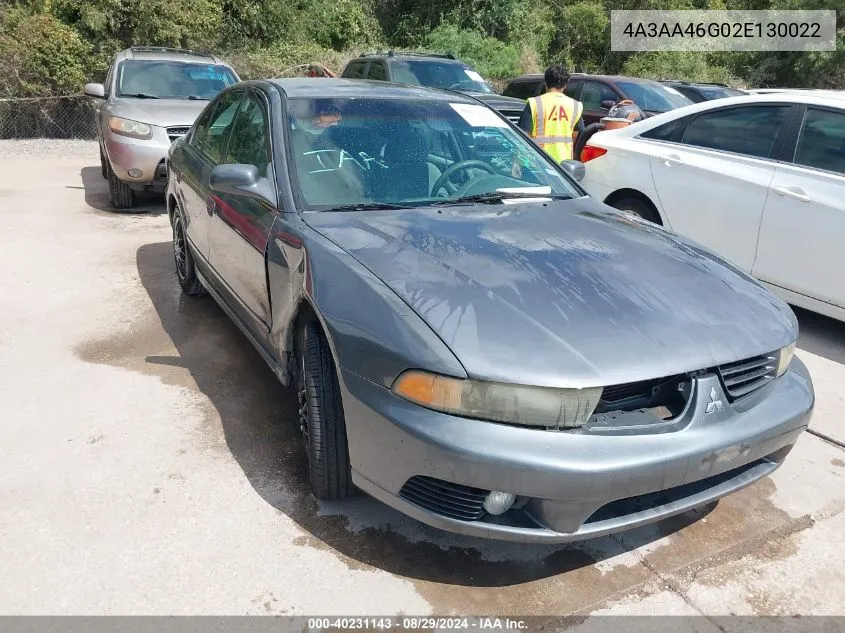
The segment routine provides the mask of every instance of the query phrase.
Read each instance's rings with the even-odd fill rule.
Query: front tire
[[[109,170],[107,161],[104,154],[104,153],[101,147],[99,153],[100,154],[101,172],[103,178],[108,179]]]
[[[318,500],[336,500],[354,496],[355,490],[351,476],[345,420],[337,375],[328,342],[317,324],[312,322],[305,325],[301,331],[299,349],[299,383],[300,427],[304,437],[308,463],[310,489]]]
[[[184,221],[178,206],[173,213],[173,236],[174,258],[177,279],[183,292],[188,295],[196,297],[204,295],[206,290],[197,275],[193,257],[186,236]]]
[[[133,207],[135,203],[134,197],[134,193],[129,184],[122,181],[118,178],[108,163],[108,171],[109,191],[111,203],[115,209],[128,209]]]

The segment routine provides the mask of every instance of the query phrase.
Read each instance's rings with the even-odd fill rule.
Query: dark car
[[[367,53],[349,62],[342,73],[342,78],[386,81],[462,92],[471,95],[498,111],[516,125],[525,106],[525,101],[496,94],[483,77],[470,66],[458,60],[452,54],[441,54],[388,51],[384,52]]]
[[[693,103],[693,101],[683,95],[672,87],[663,85],[656,81],[631,77],[572,73],[565,95],[582,102],[584,107],[583,120],[586,125],[598,122],[602,117],[606,116],[610,108],[622,99],[631,99],[648,116],[665,112]],[[545,89],[543,75],[536,74],[521,76],[510,81],[502,95],[522,99],[541,95]]]
[[[689,241],[590,199],[562,167],[489,108],[464,95],[394,84],[336,79],[286,79],[240,83],[222,92],[170,151],[167,205],[173,228],[176,277],[186,295],[211,294],[251,341],[282,383],[295,387],[312,492],[320,499],[343,498],[359,488],[411,516],[441,528],[472,535],[527,541],[571,541],[634,527],[708,503],[775,471],[807,424],[813,403],[813,387],[805,366],[793,354],[798,325],[789,307],[748,276]]]
[[[698,103],[705,101],[723,98],[746,95],[748,93],[742,90],[731,88],[724,84],[714,83],[692,83],[683,81],[667,80],[660,83],[672,87],[694,102]]]

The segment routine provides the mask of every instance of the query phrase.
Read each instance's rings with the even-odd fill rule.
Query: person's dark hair
[[[569,80],[569,73],[562,65],[552,65],[544,72],[544,79],[546,87],[550,89],[561,89],[565,88]]]

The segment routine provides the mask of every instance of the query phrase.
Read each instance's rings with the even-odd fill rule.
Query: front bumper
[[[150,188],[164,190],[166,183],[166,174],[165,159],[172,142],[165,128],[153,126],[152,138],[148,139],[138,139],[116,134],[106,129],[104,135],[104,143],[105,151],[114,172],[118,179],[141,188]],[[128,173],[130,169],[138,169],[141,173],[133,177]]]
[[[385,388],[349,372],[342,372],[342,386],[353,482],[364,491],[408,515],[439,528],[468,535],[528,542],[567,542],[604,535],[656,521],[715,500],[748,485],[776,470],[807,425],[814,402],[812,383],[804,365],[796,357],[787,374],[745,399],[730,404],[716,375],[698,377],[688,408],[671,431],[627,434],[546,431],[461,418],[431,411],[400,399]],[[423,476],[477,490],[510,492],[528,500],[524,507],[498,516],[485,515],[476,520],[459,520],[408,499],[402,488],[411,478]],[[713,387],[725,406],[707,413]]]

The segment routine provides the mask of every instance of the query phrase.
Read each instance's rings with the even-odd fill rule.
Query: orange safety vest
[[[561,93],[549,92],[528,100],[532,115],[532,131],[531,136],[537,144],[558,162],[573,158],[573,133],[583,111],[583,104]]]

